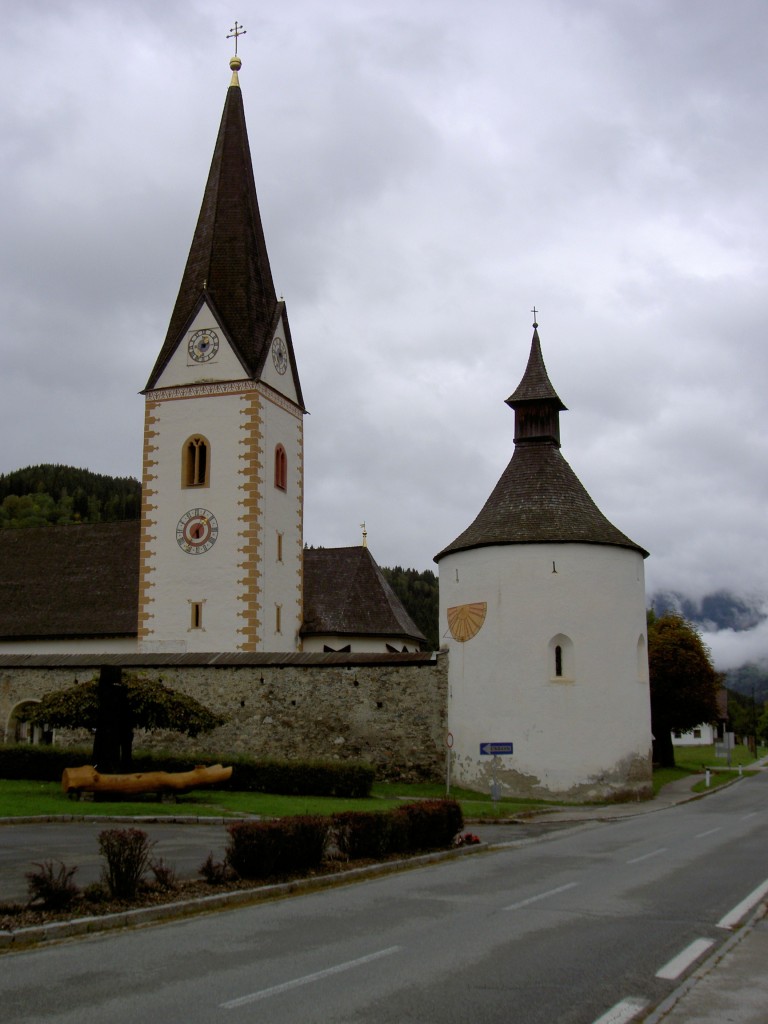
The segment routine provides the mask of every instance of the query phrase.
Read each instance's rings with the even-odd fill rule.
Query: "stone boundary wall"
[[[444,772],[447,719],[447,654],[397,655],[353,659],[328,656],[270,656],[244,663],[235,658],[202,665],[186,658],[122,657],[114,655],[101,659],[60,656],[56,658],[5,656],[0,662],[0,740],[13,744],[15,716],[20,704],[98,676],[98,664],[121,664],[125,672],[156,680],[189,695],[228,719],[225,725],[194,739],[169,731],[135,732],[134,749],[166,750],[198,756],[234,757],[239,755],[302,760],[361,760],[374,764],[379,778],[441,778]],[[55,743],[89,742],[91,737],[57,731]]]

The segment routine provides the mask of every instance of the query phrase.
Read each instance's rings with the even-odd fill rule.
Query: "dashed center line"
[[[721,827],[716,827],[695,835],[694,838],[699,839],[697,838],[702,838],[713,834],[718,832],[722,830]]]
[[[368,955],[327,968],[323,970],[288,981],[284,983],[251,993],[220,1004],[221,1008],[232,1009],[293,989],[374,961],[381,958],[392,954],[400,950],[401,946],[393,946]]]
[[[632,998],[628,998],[618,1003],[592,1024],[625,1024],[630,1021],[646,1008],[648,1004],[646,1000]]]
[[[640,856],[629,860],[625,863],[630,864],[635,864],[659,855],[667,851],[668,848],[660,848]]]
[[[696,940],[657,972],[655,977],[671,980],[677,979],[687,968],[714,944],[714,940],[701,938]]]
[[[578,885],[575,881],[563,885],[507,906],[503,910],[515,910],[568,890]]]

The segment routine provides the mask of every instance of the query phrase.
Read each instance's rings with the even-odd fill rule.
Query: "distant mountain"
[[[768,699],[768,657],[758,662],[751,662],[734,669],[728,670],[725,674],[725,682],[727,687],[735,692],[751,699],[753,697],[757,707],[761,709]]]
[[[725,590],[719,590],[696,601],[675,591],[657,592],[651,596],[650,605],[659,616],[667,611],[675,611],[707,633],[722,629],[732,629],[737,632],[752,629],[767,618],[765,599],[741,597]]]
[[[712,633],[722,629],[730,629],[736,632],[744,632],[753,629],[768,618],[765,599],[738,596],[726,590],[719,590],[697,601],[677,592],[657,592],[651,596],[650,605],[658,615],[670,610],[683,616],[704,632]],[[765,657],[725,671],[725,684],[729,689],[750,699],[754,696],[755,702],[759,708],[768,700],[768,653]]]

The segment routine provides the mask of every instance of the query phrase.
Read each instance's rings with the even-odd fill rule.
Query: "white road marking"
[[[232,1009],[258,1001],[272,996],[363,965],[392,954],[400,950],[401,946],[393,946],[354,960],[345,962],[305,976],[222,1003],[220,1008]]]
[[[757,812],[751,812],[747,814],[742,816],[740,820],[746,820],[757,815],[759,813]]]
[[[635,864],[648,859],[659,855],[667,851],[667,848],[660,848],[658,849],[638,857],[632,859],[625,862],[628,864]]]
[[[677,979],[696,960],[714,944],[714,940],[708,939],[697,939],[656,973],[656,977],[671,980]]]
[[[730,929],[742,919],[760,900],[768,891],[768,880],[766,880],[736,906],[718,922],[717,926],[726,929]]]
[[[578,885],[575,881],[563,885],[520,901],[503,908],[505,910],[513,910],[521,908],[541,900],[568,890]]]
[[[716,827],[698,834],[696,834],[694,838],[702,838],[708,836],[722,830],[721,827]]]
[[[646,1000],[628,998],[618,1003],[592,1024],[625,1024],[630,1021],[646,1008],[647,1004]]]

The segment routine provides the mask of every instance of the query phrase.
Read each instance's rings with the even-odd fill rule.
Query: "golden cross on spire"
[[[235,56],[237,56],[238,36],[246,34],[246,30],[236,21],[234,26],[231,30],[230,34],[227,35],[226,39],[235,38]]]

